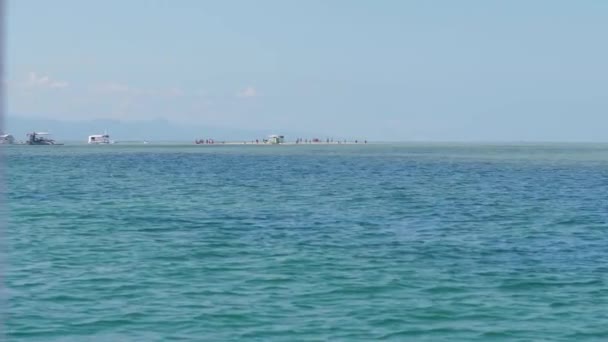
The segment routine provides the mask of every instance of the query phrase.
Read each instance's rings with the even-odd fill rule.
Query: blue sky
[[[72,120],[112,119],[131,120],[166,119],[177,124],[232,127],[236,129],[266,129],[273,132],[294,130],[386,140],[493,140],[608,141],[608,47],[605,42],[608,31],[608,1],[520,1],[288,0],[226,1],[178,0],[142,0],[68,1],[12,0],[7,9],[7,98],[9,115]]]

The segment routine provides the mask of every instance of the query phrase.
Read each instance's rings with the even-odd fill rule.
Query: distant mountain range
[[[252,129],[234,129],[223,127],[214,127],[199,125],[185,125],[173,123],[167,120],[160,119],[140,121],[101,119],[77,121],[58,120],[17,116],[12,115],[5,118],[5,132],[13,135],[17,140],[24,139],[27,132],[38,131],[50,132],[57,141],[86,141],[88,135],[102,133],[106,130],[112,139],[118,141],[191,141],[202,138],[211,138],[217,141],[237,141],[242,140],[247,141],[264,138],[271,134],[284,134],[288,140],[294,140],[298,137],[307,138],[317,137],[325,139],[325,135],[304,132],[286,131],[277,132]]]

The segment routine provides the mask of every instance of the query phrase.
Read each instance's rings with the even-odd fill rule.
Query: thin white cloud
[[[183,90],[177,87],[167,89],[164,93],[168,96],[171,97],[180,97],[185,95],[185,94]]]
[[[38,75],[35,71],[30,71],[26,80],[24,83],[24,86],[30,88],[65,88],[69,86],[68,82],[53,79],[47,75]]]
[[[247,98],[255,97],[258,95],[257,91],[254,87],[250,86],[240,91],[237,95],[238,97]]]
[[[173,98],[182,97],[187,95],[186,91],[177,87],[173,87],[157,89],[146,89],[132,86],[118,82],[110,82],[94,85],[92,88],[96,93],[135,96],[157,96]]]
[[[141,93],[141,90],[131,86],[125,84],[114,82],[108,82],[110,83],[105,83],[94,86],[94,90],[101,93],[108,93],[129,94],[136,95]]]

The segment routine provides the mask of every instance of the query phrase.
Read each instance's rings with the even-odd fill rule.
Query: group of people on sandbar
[[[299,138],[295,140],[296,144],[306,143],[310,144],[311,143],[323,143],[322,139],[315,138],[311,139],[305,139]],[[328,144],[332,143],[336,143],[340,144],[342,143],[346,144],[347,140],[346,139],[342,140],[336,140],[335,142],[333,138],[327,138],[324,142]],[[354,143],[359,143],[359,141],[354,139]],[[364,140],[364,143],[367,144],[367,140]]]
[[[311,139],[305,139],[300,138],[296,139],[296,144],[305,143],[321,143],[323,142],[322,139],[315,138]],[[332,138],[327,138],[325,142],[326,143],[334,143],[334,139]],[[336,143],[342,143],[342,141],[338,140],[336,140]],[[346,140],[344,140],[344,143],[346,143]]]

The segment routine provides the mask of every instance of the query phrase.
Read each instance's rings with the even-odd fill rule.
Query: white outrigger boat
[[[4,134],[0,135],[0,144],[13,144],[15,143],[15,139],[13,135],[9,134]]]
[[[111,140],[110,141],[110,137],[107,133],[103,133],[105,134],[91,135],[88,138],[88,144],[112,144],[115,142]]]

